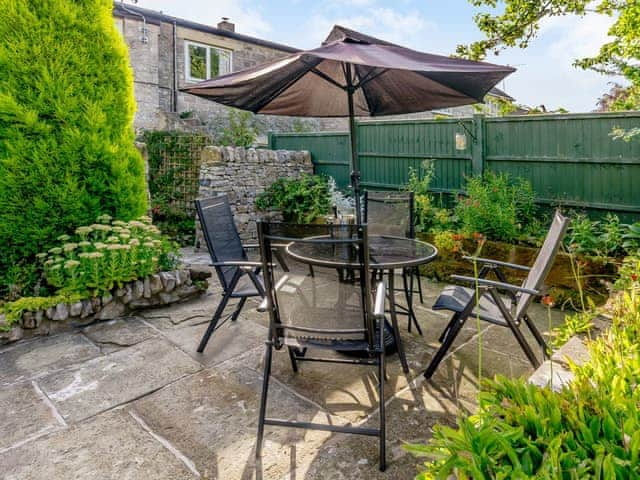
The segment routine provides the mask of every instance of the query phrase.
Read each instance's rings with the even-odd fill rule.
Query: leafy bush
[[[250,112],[233,109],[229,111],[229,125],[223,129],[219,140],[221,145],[228,146],[234,146],[251,147],[255,142],[257,135],[257,129],[251,124],[252,116]]]
[[[98,214],[106,213],[125,220],[141,216],[147,210],[143,161],[135,147],[132,123],[135,106],[132,77],[126,46],[112,19],[113,2],[109,0],[88,0],[84,1],[52,0],[38,2],[27,0],[3,0],[0,5],[0,77],[0,246],[0,296],[17,296],[37,279],[33,262],[35,254],[48,247],[55,238],[79,225],[91,222]]]
[[[404,190],[414,193],[414,210],[416,231],[421,232],[429,231],[432,225],[433,212],[432,199],[429,191],[431,183],[435,174],[435,168],[432,161],[425,160],[419,170],[412,167],[409,168],[409,178]]]
[[[635,235],[640,232],[640,228],[635,233],[635,226],[622,224],[616,215],[608,214],[602,221],[591,220],[585,215],[577,215],[572,220],[565,238],[565,245],[569,251],[586,256],[601,257],[612,257],[619,256],[625,253],[633,253],[640,245],[640,235]]]
[[[522,178],[512,182],[507,174],[497,174],[490,172],[481,177],[477,176],[467,179],[467,197],[459,199],[455,211],[461,222],[463,230],[467,233],[479,232],[485,235],[490,239],[510,242],[515,240],[525,232],[525,226],[533,216],[535,211],[533,190],[531,184]]]
[[[286,221],[292,221],[298,223],[309,223],[318,217],[329,213],[331,206],[331,198],[326,177],[305,174],[297,179],[280,178],[256,198],[256,207],[261,210],[266,210],[270,208],[276,208],[281,210]]]
[[[428,445],[415,445],[406,447],[415,454],[431,458],[419,479],[446,479],[451,475],[461,479],[601,479],[640,479],[640,391],[637,387],[640,380],[640,284],[637,279],[640,274],[640,262],[629,275],[629,282],[624,293],[615,300],[611,327],[609,332],[587,343],[591,359],[582,366],[570,365],[575,376],[572,383],[558,391],[548,388],[539,388],[524,381],[499,377],[487,382],[479,397],[479,409],[475,415],[459,417],[457,429],[437,425],[434,429],[433,438]]]
[[[145,277],[153,273],[174,269],[177,263],[176,249],[174,244],[161,234],[157,227],[150,224],[150,219],[145,217],[127,222],[112,220],[107,216],[101,216],[95,224],[77,228],[74,236],[64,235],[58,238],[60,244],[37,256],[43,261],[45,278],[50,285],[56,288],[58,295],[78,293],[84,296],[91,295],[95,296],[109,291],[116,286],[121,287],[123,283]]]
[[[210,140],[207,136],[201,134],[176,131],[145,131],[142,137],[147,146],[149,169],[149,189],[151,200],[151,209],[154,223],[166,234],[182,245],[193,245],[195,237],[195,213],[193,209],[193,201],[197,198],[199,187],[199,177],[200,153],[203,147],[207,145]],[[172,159],[170,166],[166,165],[166,158]]]

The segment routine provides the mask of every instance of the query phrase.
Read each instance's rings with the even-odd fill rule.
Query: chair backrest
[[[263,268],[266,297],[270,318],[270,337],[277,349],[285,343],[314,343],[319,346],[334,345],[356,340],[370,350],[375,348],[375,323],[372,304],[369,265],[369,252],[366,226],[356,225],[301,225],[259,221],[258,231]],[[273,250],[287,245],[287,263],[290,271],[278,277],[273,265]],[[313,276],[309,269],[310,261],[314,265]]]
[[[368,227],[368,231],[370,235],[388,235],[401,236],[411,238],[415,238],[414,215],[414,196],[413,192],[381,192],[365,191],[364,196],[364,221]]]
[[[529,273],[522,286],[529,289],[540,290],[551,269],[560,246],[569,224],[569,219],[556,210],[551,226],[543,244]],[[533,299],[532,295],[523,293],[520,296],[516,305],[516,318],[518,318],[526,312],[530,304]]]
[[[213,262],[237,261],[248,260],[236,227],[229,203],[227,195],[222,194],[217,196],[204,199],[195,200],[195,204],[205,240]],[[238,267],[215,267],[221,286],[226,290]]]

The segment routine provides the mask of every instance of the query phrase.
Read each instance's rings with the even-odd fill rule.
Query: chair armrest
[[[479,278],[457,275],[452,275],[450,279],[475,284],[482,288],[487,288],[492,287],[498,289],[503,289],[508,291],[525,293],[537,296],[541,294],[539,291],[522,287],[507,283],[485,279],[486,278]]]
[[[223,262],[215,262],[210,264],[210,266],[217,267],[238,267],[245,271],[250,271],[254,268],[262,267],[262,262],[246,261],[227,261]]]
[[[379,282],[377,286],[374,307],[374,316],[377,318],[384,318],[385,310],[386,286],[383,282]]]
[[[257,308],[257,311],[262,313],[268,311],[268,298],[265,294],[265,296],[260,304]],[[280,280],[276,283],[275,288],[276,291],[282,287],[288,280],[288,275],[285,275],[280,278]]]
[[[464,256],[461,258],[474,262],[478,262],[490,266],[498,266],[503,267],[510,268],[523,271],[530,271],[531,267],[511,263],[478,257],[468,256]]]

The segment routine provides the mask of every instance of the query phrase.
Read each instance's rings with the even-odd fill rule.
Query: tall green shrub
[[[35,254],[47,248],[56,237],[84,224],[90,224],[99,214],[109,214],[119,219],[128,220],[143,214],[146,208],[144,169],[142,158],[135,148],[132,123],[135,106],[132,78],[126,46],[112,19],[112,0],[0,0],[0,297],[29,283],[29,275]]]

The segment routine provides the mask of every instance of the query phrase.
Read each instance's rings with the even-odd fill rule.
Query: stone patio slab
[[[177,345],[195,360],[206,366],[212,366],[223,362],[257,347],[263,346],[267,338],[268,329],[240,317],[236,322],[227,322],[212,335],[203,353],[197,353],[197,348],[208,326],[209,322],[199,325],[164,330],[163,335],[171,342]]]
[[[425,443],[432,435],[432,429],[435,424],[454,425],[456,416],[459,410],[455,403],[440,398],[438,394],[427,382],[419,381],[416,385],[401,392],[386,406],[387,468],[385,472],[380,472],[378,468],[379,459],[377,438],[352,435],[334,434],[331,439],[324,444],[310,464],[301,466],[296,473],[296,478],[303,478],[307,480],[322,480],[326,479],[347,480],[359,478],[387,480],[392,479],[414,479],[423,460],[412,456],[401,447],[406,443]],[[375,428],[379,425],[379,418],[376,412],[364,425]]]
[[[135,345],[154,336],[158,335],[157,331],[144,323],[139,318],[133,317],[126,317],[106,322],[101,322],[82,329],[85,336],[86,336],[101,349],[102,353],[106,354],[123,348]]]
[[[254,456],[256,440],[258,411],[262,380],[260,375],[234,361],[208,369],[174,383],[166,388],[135,402],[130,408],[156,432],[193,460],[197,468],[206,478],[232,480],[256,478]],[[331,434],[324,432],[267,427],[265,434],[264,454],[262,464],[264,478],[277,479],[284,478],[299,465],[310,461],[321,444]],[[339,424],[344,422],[327,414],[274,382],[269,389],[268,415],[297,420]],[[246,354],[250,356],[256,356],[262,354],[262,348]]]
[[[163,339],[151,339],[129,348],[86,362],[76,369],[55,373],[44,378],[40,382],[42,389],[59,411],[66,421],[76,422],[149,393],[185,375],[198,371],[202,367],[184,353]]]
[[[184,480],[198,478],[189,468],[137,424],[134,419],[124,411],[113,411],[24,445],[2,455],[2,478],[6,480],[101,480],[110,479],[127,480],[150,479]]]
[[[20,381],[24,381],[43,376],[73,364],[91,359],[100,355],[100,350],[80,334],[63,334],[55,336],[44,338],[8,346],[0,347],[0,385],[6,385]]]
[[[22,383],[9,388],[0,390],[0,432],[0,454],[6,449],[10,448],[53,431],[64,426],[60,421],[42,393],[37,390],[37,386],[30,383]]]

